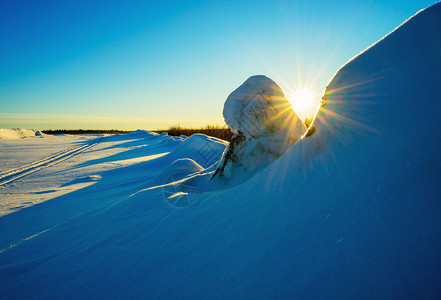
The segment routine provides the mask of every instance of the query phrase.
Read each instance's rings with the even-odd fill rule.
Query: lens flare
[[[291,103],[293,110],[302,118],[313,116],[317,107],[317,100],[318,96],[310,90],[304,89],[300,89],[292,92],[288,97],[288,99]]]

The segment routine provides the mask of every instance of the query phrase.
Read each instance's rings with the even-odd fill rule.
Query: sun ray
[[[286,97],[290,102],[293,109],[298,116],[303,120],[308,119],[312,119],[319,103],[319,96],[310,90],[305,88],[301,88],[293,91]]]

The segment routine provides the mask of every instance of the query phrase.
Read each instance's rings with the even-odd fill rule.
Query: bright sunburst
[[[288,97],[288,99],[291,103],[293,109],[301,118],[310,117],[310,115],[313,115],[316,109],[317,103],[316,98],[317,100],[317,95],[311,91],[306,89],[300,89],[292,92]]]

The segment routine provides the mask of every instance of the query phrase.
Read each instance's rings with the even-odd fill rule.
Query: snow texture
[[[441,63],[441,3],[420,12],[383,39],[350,61],[338,71],[328,85],[324,102],[315,119],[316,134],[300,140],[279,158],[244,183],[213,190],[180,191],[173,194],[190,204],[184,209],[177,209],[163,197],[172,185],[157,181],[158,175],[167,167],[189,173],[185,183],[200,177],[190,173],[204,167],[194,158],[198,150],[190,146],[187,153],[173,151],[185,141],[163,135],[146,134],[97,137],[92,140],[75,139],[78,146],[88,143],[92,146],[66,160],[13,181],[0,189],[0,201],[30,201],[44,196],[47,201],[12,211],[0,218],[0,299],[163,299],[167,298],[196,299],[218,298],[227,299],[439,299],[441,294],[441,186],[440,133],[441,128],[439,92]],[[24,147],[31,139],[17,140]]]

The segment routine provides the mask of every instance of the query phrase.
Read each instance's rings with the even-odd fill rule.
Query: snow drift
[[[209,137],[205,135],[201,134],[194,134],[188,138],[179,137],[183,142],[176,147],[171,154],[175,159],[186,158],[190,158],[203,167],[207,168],[219,161],[225,149],[228,144],[228,142],[213,137]]]
[[[441,294],[441,241],[440,134],[441,127],[439,94],[441,61],[441,4],[437,4],[417,14],[389,35],[342,67],[328,85],[324,103],[315,120],[316,134],[299,141],[277,160],[244,183],[227,189],[203,193],[186,209],[174,209],[165,202],[161,187],[153,187],[155,173],[172,163],[167,156],[103,173],[100,181],[88,188],[0,218],[0,298],[193,298],[257,299],[280,298],[303,299],[378,299],[405,298],[438,299]],[[145,155],[154,155],[173,146],[161,145],[162,135],[146,140]],[[198,171],[197,164],[185,162],[182,167]]]
[[[210,182],[215,169],[216,169],[228,144],[226,141],[200,134],[194,134],[188,138],[179,137],[182,141],[166,158],[174,160],[171,164],[162,170],[156,178],[150,185],[166,185],[162,187],[165,200],[174,207],[186,207],[196,200],[197,196],[195,194],[206,191],[215,189],[219,187]]]
[[[0,139],[18,139],[30,137],[34,137],[36,136],[41,137],[44,135],[38,130],[29,129],[13,128],[0,128]]]

